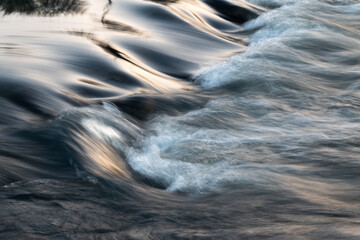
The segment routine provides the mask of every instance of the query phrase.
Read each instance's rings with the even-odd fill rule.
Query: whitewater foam
[[[356,59],[360,49],[356,34],[350,31],[354,26],[344,20],[334,23],[334,19],[339,19],[341,14],[351,19],[358,19],[357,15],[348,11],[349,6],[336,6],[318,2],[312,4],[308,1],[297,2],[289,1],[287,5],[266,13],[244,25],[245,31],[255,31],[245,52],[213,66],[204,69],[195,76],[195,81],[209,89],[216,88],[229,84],[235,84],[231,98],[227,95],[211,101],[201,109],[176,116],[160,115],[145,123],[141,130],[112,105],[106,106],[95,114],[89,114],[82,120],[82,124],[88,132],[124,155],[126,161],[134,171],[171,191],[178,191],[196,194],[212,191],[223,191],[228,186],[235,184],[245,184],[264,189],[271,187],[286,188],[286,180],[291,172],[293,181],[302,178],[311,164],[319,158],[310,151],[309,146],[318,146],[320,156],[334,150],[324,147],[330,142],[352,141],[354,132],[360,131],[357,112],[350,108],[346,110],[338,106],[346,106],[345,96],[349,96],[360,76]],[[110,118],[101,115],[110,108]],[[239,82],[246,90],[237,92]],[[325,7],[329,11],[321,14],[317,11]],[[133,136],[133,141],[125,141],[124,137]]]
[[[251,84],[258,82],[269,85],[280,82],[291,81],[293,85],[300,85],[311,79],[310,84],[314,80],[318,81],[329,76],[342,76],[347,79],[358,79],[360,75],[357,65],[360,54],[360,47],[358,39],[360,33],[355,22],[359,21],[360,11],[359,4],[344,6],[337,6],[311,1],[297,1],[293,3],[265,13],[244,25],[245,31],[256,31],[251,37],[249,45],[246,51],[225,61],[209,67],[204,67],[193,79],[205,88],[213,88],[235,82],[241,82]]]

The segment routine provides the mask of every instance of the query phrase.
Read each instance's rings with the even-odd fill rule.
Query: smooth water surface
[[[356,0],[132,0],[1,0],[0,8],[0,239],[360,239],[360,2]]]

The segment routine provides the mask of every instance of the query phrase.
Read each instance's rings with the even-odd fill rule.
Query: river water
[[[360,239],[360,2],[354,0],[135,0],[1,0],[0,8],[0,239]]]

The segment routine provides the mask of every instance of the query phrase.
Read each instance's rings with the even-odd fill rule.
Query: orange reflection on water
[[[81,144],[77,148],[78,151],[85,154],[86,158],[82,160],[81,165],[89,172],[96,176],[109,177],[125,178],[129,178],[128,172],[126,171],[127,167],[124,161],[120,157],[119,153],[113,148],[101,140],[96,138],[90,138],[85,135],[76,134],[75,139]]]

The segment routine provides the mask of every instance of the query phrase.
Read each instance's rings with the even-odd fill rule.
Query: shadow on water
[[[52,16],[62,14],[69,14],[84,13],[86,5],[86,1],[82,0],[4,0],[0,2],[0,10],[4,11],[4,15],[15,13],[30,15],[48,16]]]
[[[0,239],[310,239],[359,239],[360,208],[359,145],[360,121],[358,27],[359,13],[356,7],[324,5],[331,0],[299,2],[282,8],[280,3],[297,1],[234,0],[0,0],[0,175]],[[279,4],[279,9],[269,12],[270,2]],[[267,2],[258,7],[254,3]]]

